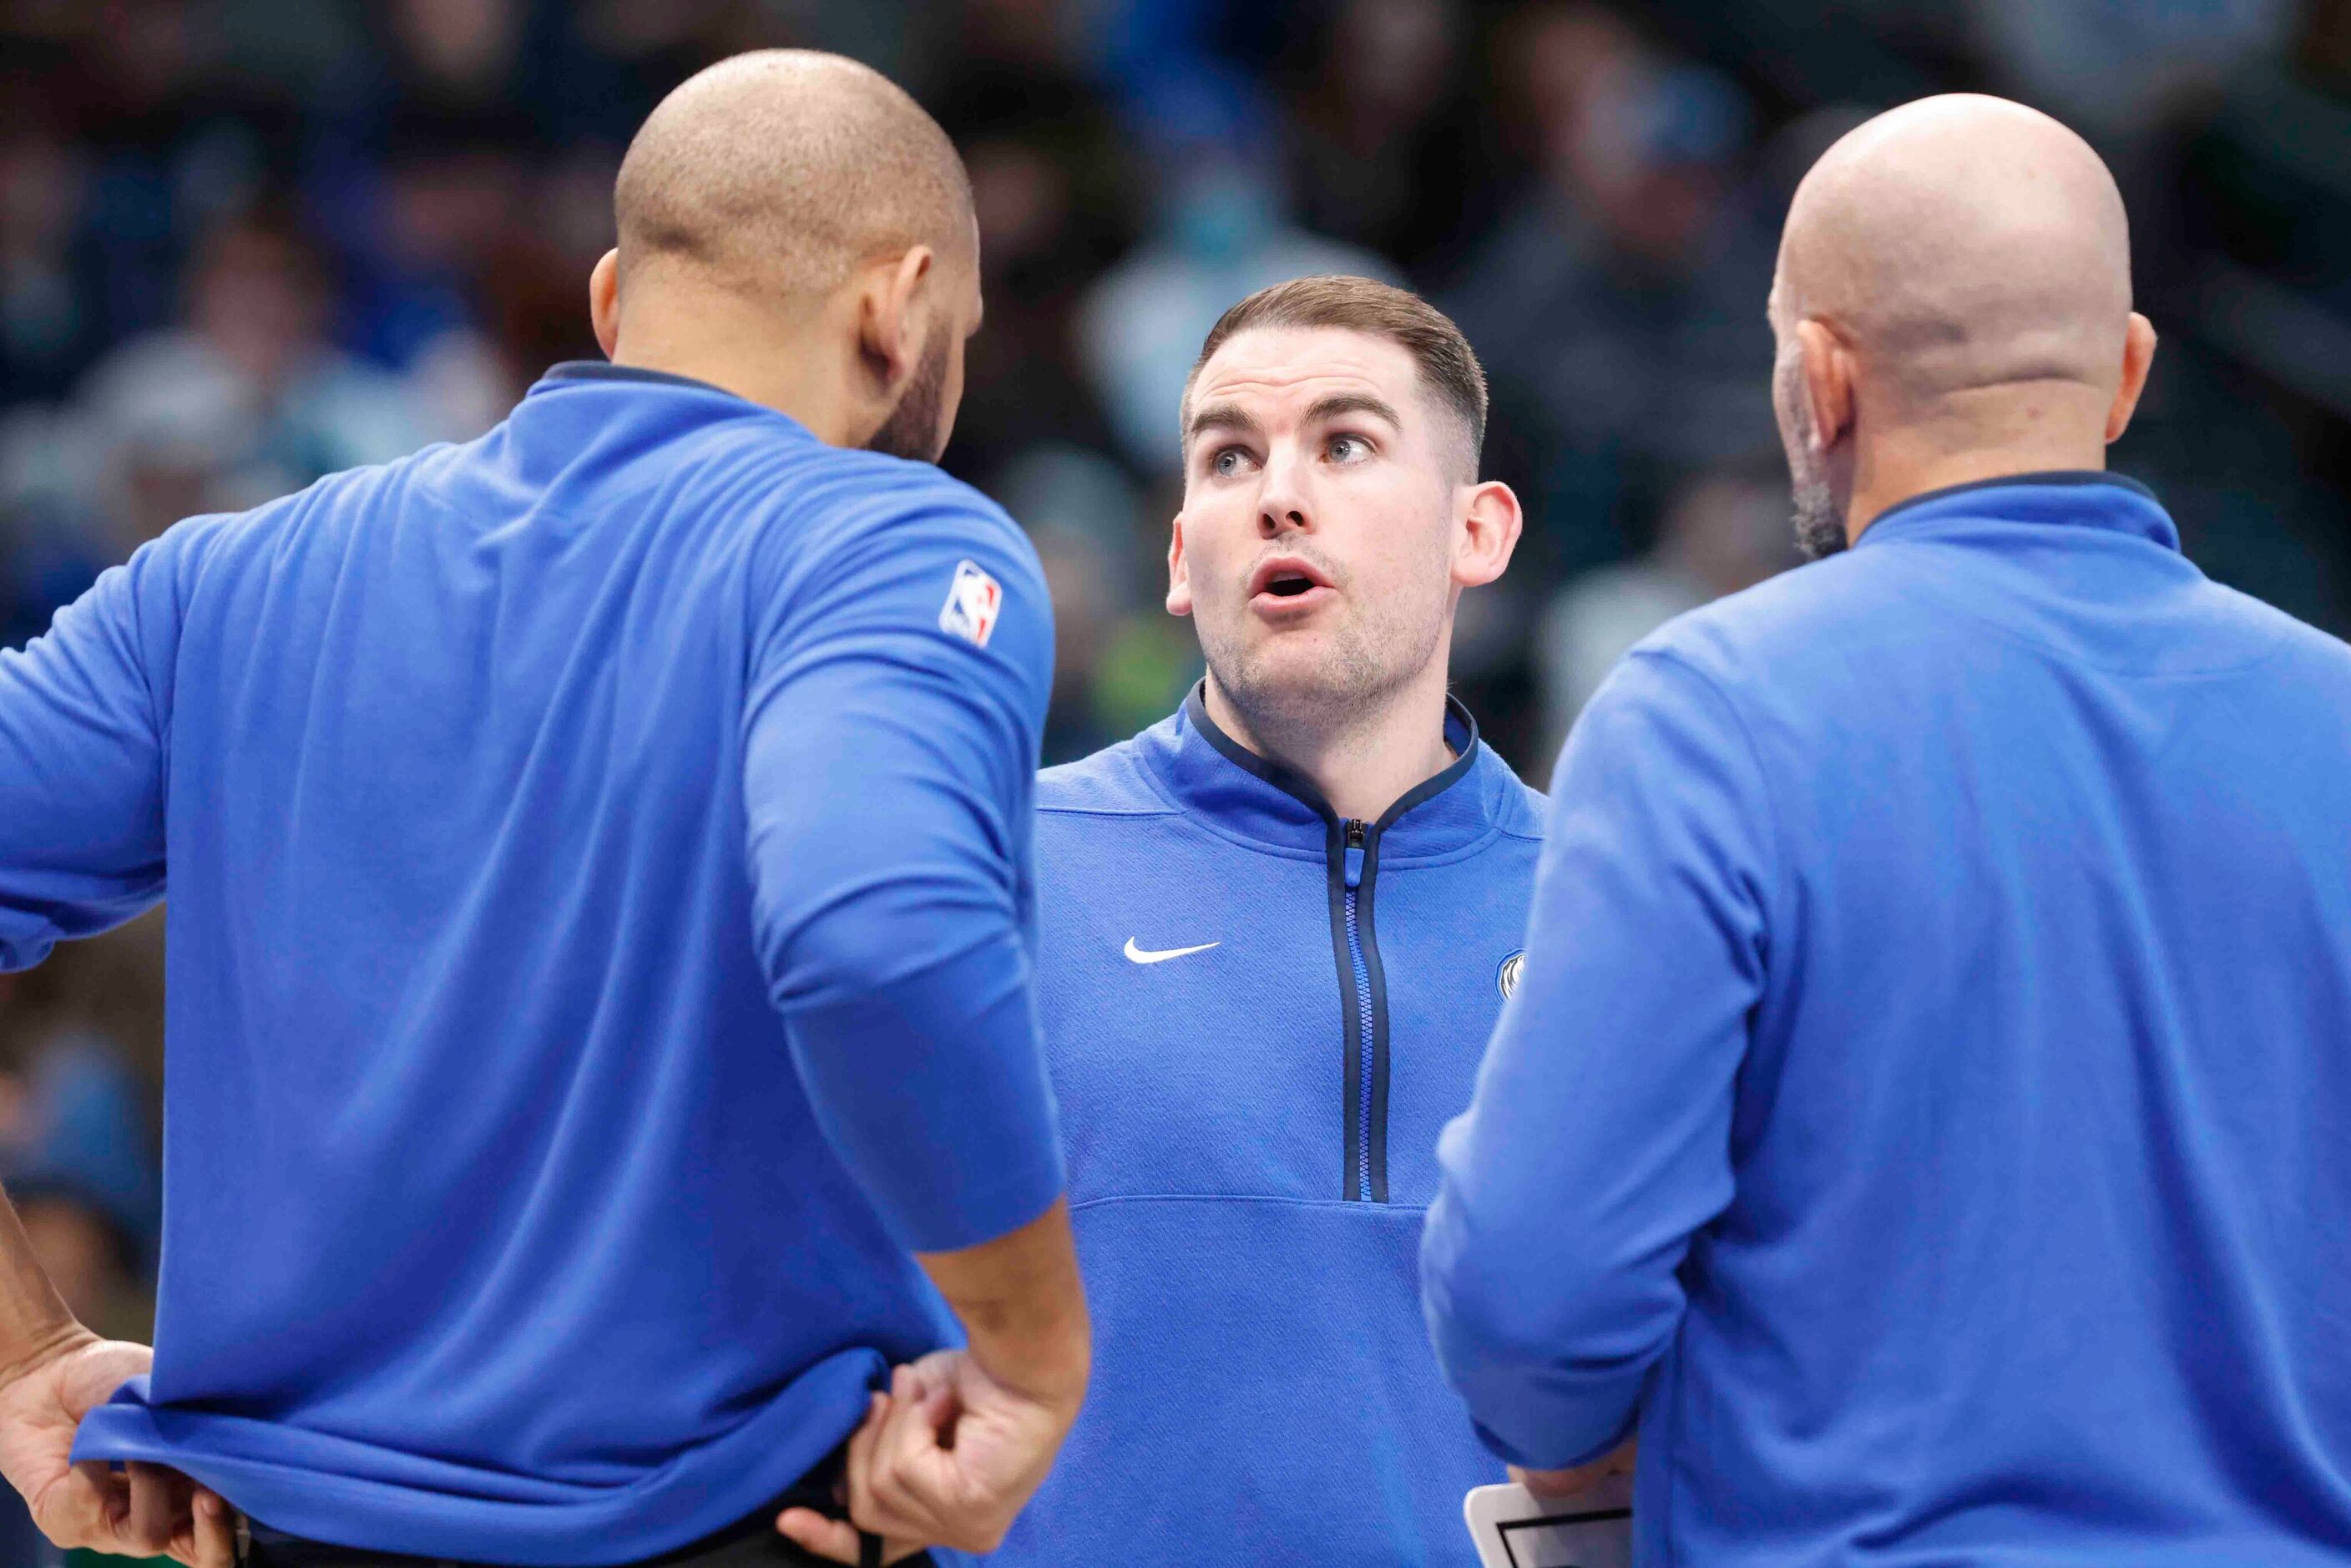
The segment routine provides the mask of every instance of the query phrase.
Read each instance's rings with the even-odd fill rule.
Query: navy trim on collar
[[[1188,721],[1207,743],[1230,762],[1295,799],[1331,823],[1339,821],[1336,811],[1311,779],[1287,764],[1253,753],[1221,729],[1205,707],[1205,679],[1187,695],[1183,706]],[[1385,810],[1374,825],[1383,829],[1414,808],[1451,788],[1468,775],[1475,763],[1479,742],[1475,718],[1458,700],[1447,694],[1445,720],[1447,738],[1457,753],[1452,763],[1405,793]]]
[[[739,395],[697,379],[643,367],[617,365],[603,361],[578,361],[559,362],[547,370],[542,381],[611,381],[666,385],[715,392],[739,399]]]
[[[1864,538],[1882,522],[1914,508],[1978,491],[2017,486],[2111,486],[2126,489],[2153,503],[2160,504],[2158,497],[2148,486],[2126,476],[2101,470],[2053,470],[1998,476],[1936,489],[1909,497],[1879,513],[1863,532]]]

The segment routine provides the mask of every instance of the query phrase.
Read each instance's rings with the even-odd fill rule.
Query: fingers
[[[71,1465],[63,1479],[41,1490],[36,1522],[53,1542],[63,1548],[86,1547],[107,1550],[117,1541],[119,1527],[129,1512],[128,1479],[104,1461],[85,1461]]]
[[[1549,1500],[1573,1496],[1608,1478],[1633,1474],[1635,1464],[1638,1439],[1632,1439],[1602,1458],[1576,1468],[1553,1470],[1537,1470],[1510,1466],[1510,1475],[1534,1494]]]
[[[922,1378],[910,1368],[901,1367],[893,1375],[890,1407],[880,1427],[869,1462],[868,1488],[872,1505],[870,1514],[852,1514],[863,1527],[879,1534],[941,1542],[937,1511],[925,1493],[932,1490],[924,1483],[935,1470],[940,1449],[935,1414],[938,1400],[922,1397]]]
[[[867,1416],[850,1439],[845,1461],[846,1506],[852,1519],[871,1521],[875,1511],[872,1490],[872,1456],[882,1426],[892,1406],[886,1395],[876,1393],[870,1396]]]
[[[223,1498],[200,1488],[194,1490],[185,1556],[175,1549],[172,1554],[193,1568],[235,1568],[235,1531],[232,1511]]]
[[[124,1520],[118,1527],[118,1537],[138,1555],[159,1556],[170,1554],[177,1538],[183,1536],[193,1485],[175,1471],[152,1464],[134,1462],[126,1466],[129,1482],[129,1504]]]
[[[811,1510],[798,1508],[785,1511],[777,1521],[778,1531],[813,1556],[851,1564],[860,1563],[862,1541],[859,1530],[848,1521],[830,1519]],[[884,1539],[883,1563],[887,1564],[899,1563],[925,1549],[923,1542]]]
[[[846,1521],[831,1520],[806,1507],[785,1510],[778,1518],[777,1530],[804,1552],[828,1560],[853,1565],[859,1562],[860,1537],[857,1529]]]

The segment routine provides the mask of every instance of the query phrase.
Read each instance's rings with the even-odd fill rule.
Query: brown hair
[[[1318,276],[1296,279],[1260,290],[1229,308],[1209,331],[1186,382],[1182,419],[1188,428],[1192,383],[1210,358],[1233,336],[1249,329],[1266,328],[1334,328],[1360,332],[1394,342],[1411,354],[1428,390],[1461,421],[1466,435],[1465,467],[1474,479],[1481,453],[1488,409],[1486,376],[1474,351],[1452,319],[1416,294],[1370,278],[1353,276]]]

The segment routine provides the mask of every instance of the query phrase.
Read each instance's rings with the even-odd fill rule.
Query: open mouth
[[[1332,586],[1326,575],[1310,562],[1299,557],[1279,557],[1261,561],[1250,576],[1249,588],[1252,598],[1264,597],[1280,601],[1294,601],[1307,597],[1319,589],[1329,589]]]

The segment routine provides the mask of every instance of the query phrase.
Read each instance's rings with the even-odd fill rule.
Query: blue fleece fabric
[[[1500,1452],[1547,1467],[1589,1459],[1639,1426],[1638,1562],[1768,1568],[2314,1568],[2351,1553],[2351,649],[2206,579],[2180,555],[2172,520],[2142,487],[2100,475],[2053,475],[1933,494],[1878,517],[1853,550],[1679,620],[1632,653],[1579,721],[1561,764],[1521,989],[1505,1012],[1469,1114],[1447,1130],[1424,1257],[1429,1318],[1445,1366]]]
[[[1197,699],[1133,741],[1044,775],[1039,792],[1040,1002],[1068,1145],[1076,1232],[1097,1333],[1093,1385],[1069,1447],[995,1562],[1021,1565],[1115,1563],[1130,1568],[1476,1563],[1460,1510],[1468,1488],[1502,1479],[1426,1354],[1413,1264],[1423,1208],[1435,1191],[1437,1131],[1467,1103],[1481,1043],[1500,1007],[1502,966],[1518,948],[1537,856],[1540,801],[1482,742],[1458,708],[1449,729],[1460,760],[1363,832],[1355,900],[1362,981],[1344,934],[1345,832],[1304,779],[1251,758],[1209,725]],[[1370,1051],[1350,999],[1367,988],[1373,1002]]]
[[[789,1486],[851,1430],[883,1364],[941,1345],[953,1325],[906,1251],[975,1244],[1035,1217],[1062,1184],[1029,988],[1031,795],[1053,639],[1035,556],[999,509],[929,466],[828,447],[785,417],[698,382],[597,365],[560,368],[481,441],[336,477],[250,514],[189,520],[111,572],[22,655],[0,655],[0,964],[16,967],[170,895],[165,1231],[154,1370],[84,1422],[76,1457],[172,1464],[280,1531],[400,1553],[523,1564],[613,1563],[659,1553],[734,1521]],[[985,593],[951,595],[969,562],[1002,590],[984,645]]]

